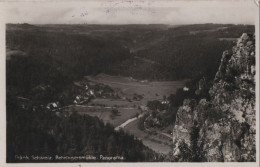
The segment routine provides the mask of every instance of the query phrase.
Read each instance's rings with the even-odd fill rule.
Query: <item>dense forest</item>
[[[204,24],[202,25],[189,25],[174,27],[170,27],[166,30],[157,31],[155,32],[151,31],[144,33],[144,35],[136,37],[142,47],[143,48],[130,52],[133,56],[119,64],[114,64],[111,69],[107,73],[114,74],[132,76],[139,79],[160,80],[175,80],[188,78],[190,79],[206,77],[212,80],[218,68],[223,50],[231,49],[236,39],[244,32],[254,33],[254,26],[244,25],[231,25],[209,24]],[[152,37],[157,35],[156,40]]]
[[[31,89],[39,84],[49,84],[56,89],[62,89],[65,85],[73,80],[86,75],[94,75],[104,71],[112,64],[121,61],[129,56],[129,51],[116,43],[109,41],[93,39],[79,35],[69,35],[65,33],[36,32],[18,31],[7,31],[7,39],[6,41],[8,48],[17,49],[26,52],[26,56],[12,56],[11,60],[7,62],[7,85],[21,88],[21,91],[27,92]]]
[[[96,162],[105,160],[99,159],[99,155],[108,156],[120,156],[125,158],[114,161],[132,162],[147,161],[163,161],[162,157],[143,145],[141,141],[136,139],[134,136],[127,134],[121,130],[119,131],[114,131],[114,127],[109,124],[105,124],[96,117],[91,117],[87,115],[81,116],[75,113],[70,114],[65,112],[60,112],[64,114],[58,116],[53,112],[47,111],[43,108],[39,108],[35,111],[32,106],[25,109],[19,107],[19,103],[16,98],[8,97],[7,106],[7,162],[34,162],[31,160],[22,160],[16,159],[15,155],[27,155],[50,156],[55,157],[55,155],[64,156],[78,156],[87,155],[96,156],[98,160],[89,160]],[[58,162],[59,160],[54,159],[49,162]],[[81,162],[85,160],[77,160]],[[34,161],[38,163],[42,161]]]

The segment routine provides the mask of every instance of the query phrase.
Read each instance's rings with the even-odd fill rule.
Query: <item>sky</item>
[[[104,0],[100,1],[95,1],[61,2],[57,1],[53,2],[21,2],[5,3],[1,6],[3,7],[4,18],[7,23],[19,23],[42,24],[81,24],[85,23],[90,24],[169,24],[173,25],[188,24],[214,23],[229,24],[254,24],[257,8],[253,0],[243,0],[197,1],[157,1],[139,0],[135,1],[131,0]]]

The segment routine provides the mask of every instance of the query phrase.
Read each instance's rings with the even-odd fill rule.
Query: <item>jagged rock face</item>
[[[256,161],[255,134],[256,134],[255,115],[255,37],[252,35],[243,34],[232,51],[225,51],[223,54],[220,66],[214,80],[214,83],[209,92],[212,100],[201,99],[198,104],[192,100],[185,100],[183,106],[179,108],[176,119],[175,126],[173,130],[173,155],[176,157],[181,157],[180,143],[185,143],[190,147],[194,140],[197,147],[192,146],[194,148],[200,148],[199,153],[202,157],[203,161]],[[195,127],[199,129],[199,133],[195,139],[190,135],[194,128]],[[196,154],[196,150],[190,149],[190,151]]]
[[[175,143],[174,143],[177,147],[175,148],[174,153],[176,156],[179,152],[178,147],[180,143],[180,142],[184,142],[189,145],[190,145],[189,134],[192,127],[194,123],[195,117],[194,119],[196,112],[195,113],[194,108],[196,105],[196,101],[193,99],[185,99],[182,106],[178,109],[176,120],[173,132],[173,141],[177,142]]]

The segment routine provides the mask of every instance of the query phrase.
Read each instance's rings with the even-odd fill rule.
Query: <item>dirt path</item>
[[[158,62],[156,62],[152,60],[146,58],[142,58],[137,56],[134,56],[134,58],[138,59],[147,63],[153,64],[162,65]]]
[[[138,119],[136,119],[130,123],[126,126],[124,127],[124,131],[125,131],[133,135],[137,138],[142,141],[144,145],[145,145],[151,149],[158,153],[164,154],[168,154],[171,151],[172,147],[172,140],[167,137],[163,136],[159,134],[155,134],[147,132],[148,131],[143,131],[138,128]]]
[[[132,122],[144,116],[144,114],[141,114],[137,117],[136,117],[129,119],[122,124],[116,127],[115,130],[117,131],[121,128],[123,128]]]
[[[73,105],[75,106],[85,108],[96,108],[100,109],[101,108],[110,109],[114,109],[115,107],[105,106],[107,107],[99,106],[93,106],[79,105]],[[117,109],[121,109],[132,110],[137,108],[131,107],[116,107],[116,110]]]

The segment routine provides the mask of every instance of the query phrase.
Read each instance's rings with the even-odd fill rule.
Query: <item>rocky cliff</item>
[[[198,100],[192,99],[188,99],[184,100],[183,104],[178,110],[175,125],[173,131],[173,156],[176,161],[247,161],[256,161],[255,134],[256,134],[255,117],[255,36],[253,35],[243,34],[239,39],[234,47],[229,51],[225,51],[223,54],[220,66],[209,92],[210,100],[202,99]]]

